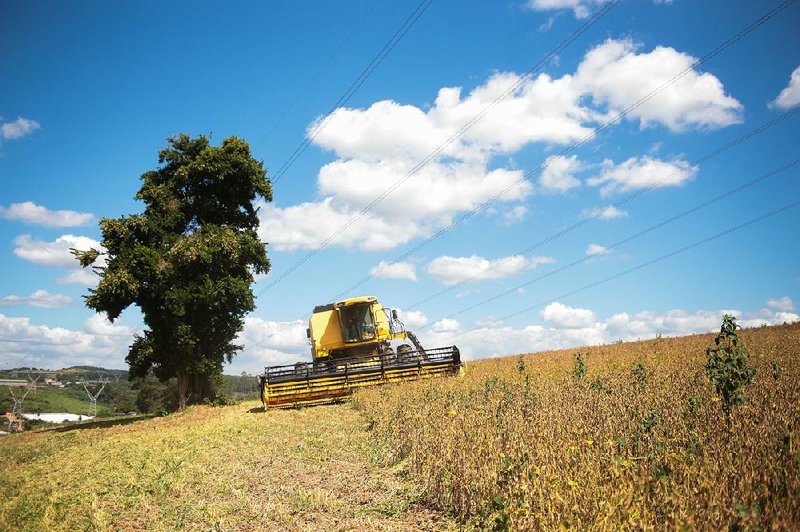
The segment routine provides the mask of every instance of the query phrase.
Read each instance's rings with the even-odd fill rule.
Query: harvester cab
[[[294,406],[322,404],[342,400],[361,387],[428,378],[458,373],[462,367],[458,348],[454,346],[425,350],[413,332],[406,330],[396,311],[383,307],[374,296],[353,298],[330,304],[315,307],[306,332],[311,345],[312,361],[283,366],[267,367],[259,379],[263,406]]]

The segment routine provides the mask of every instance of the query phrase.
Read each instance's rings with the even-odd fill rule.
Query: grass
[[[464,377],[365,390],[356,396],[355,404],[373,426],[373,434],[386,459],[405,465],[413,479],[422,484],[426,500],[456,517],[468,527],[523,530],[567,528],[590,529],[799,529],[800,523],[800,324],[743,331],[741,336],[759,373],[744,390],[745,404],[735,407],[728,421],[705,373],[706,351],[713,334],[597,347],[583,350],[583,371],[573,350],[469,363]]]
[[[378,463],[363,420],[348,404],[301,410],[253,412],[260,403],[250,402],[229,408],[193,407],[182,413],[107,429],[87,429],[61,433],[27,433],[3,437],[0,453],[0,530],[82,530],[267,529],[347,529],[418,530],[450,526],[440,515],[416,503],[421,496],[413,485]]]

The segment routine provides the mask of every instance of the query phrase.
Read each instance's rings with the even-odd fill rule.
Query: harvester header
[[[267,367],[259,379],[263,406],[294,406],[324,404],[341,400],[362,387],[456,374],[460,372],[462,366],[459,349],[455,346],[427,349],[423,348],[416,336],[398,319],[397,311],[383,307],[374,296],[353,298],[315,307],[310,319],[307,334],[311,347],[312,361],[280,366]]]

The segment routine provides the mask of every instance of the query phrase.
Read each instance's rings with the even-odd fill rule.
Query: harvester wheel
[[[383,349],[383,358],[384,362],[393,363],[396,359],[396,355],[392,347],[390,346],[385,346]]]
[[[413,347],[407,344],[401,344],[397,349],[397,354],[398,360],[402,362],[406,362],[414,360],[414,351]]]

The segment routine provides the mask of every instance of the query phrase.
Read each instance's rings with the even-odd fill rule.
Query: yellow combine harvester
[[[312,362],[270,367],[259,378],[262,401],[265,408],[271,406],[293,406],[322,404],[340,400],[362,387],[455,374],[461,370],[460,352],[456,346],[431,349],[424,349],[412,331],[406,331],[395,310],[384,308],[374,296],[348,299],[340,302],[315,307],[309,322],[307,335],[311,343]],[[405,343],[392,347],[397,343],[407,339],[414,346]]]

